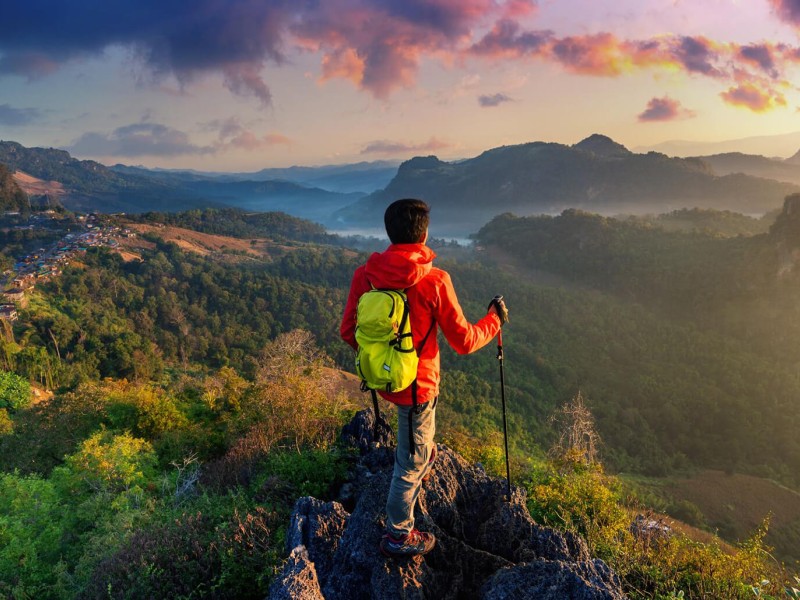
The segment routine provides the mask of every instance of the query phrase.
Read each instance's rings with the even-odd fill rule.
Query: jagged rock
[[[357,448],[363,457],[376,446],[381,447],[390,447],[394,445],[394,434],[391,427],[381,414],[378,423],[378,434],[376,438],[374,426],[375,418],[373,410],[363,410],[358,412],[352,420],[342,429],[341,436],[343,441]]]
[[[482,469],[469,464],[461,457],[444,446],[440,446],[434,475],[426,488],[424,502],[428,513],[437,524],[451,535],[464,540],[471,545],[514,562],[520,562],[541,558],[550,560],[583,561],[590,559],[588,549],[583,539],[573,534],[559,532],[549,528],[542,528],[535,524],[526,507],[526,499],[522,490],[514,488],[510,502],[504,501],[506,482],[488,476]]]
[[[280,574],[270,586],[269,600],[325,600],[321,592],[319,583],[314,563],[310,559],[305,546],[298,546],[291,551],[288,560]]]
[[[524,491],[515,488],[509,501],[505,500],[506,482],[489,476],[481,467],[471,465],[445,446],[439,445],[433,475],[421,491],[416,512],[418,528],[437,536],[437,546],[426,556],[400,560],[386,558],[379,552],[378,543],[384,531],[385,505],[391,478],[390,449],[368,443],[369,448],[359,461],[352,485],[357,499],[350,515],[337,503],[323,503],[312,498],[302,498],[296,505],[287,539],[288,547],[303,545],[315,567],[320,589],[325,600],[411,599],[530,598],[620,599],[624,597],[615,574],[601,561],[591,561],[587,547],[581,537],[538,526],[528,513]],[[371,421],[361,412],[345,430],[352,440],[370,440]],[[284,587],[274,589],[279,594],[292,582],[282,577]],[[282,597],[272,590],[269,599]]]
[[[331,571],[330,561],[337,548],[350,516],[338,502],[325,503],[312,497],[303,497],[296,501],[286,538],[287,553],[301,546],[307,549],[308,555],[315,566],[317,575],[322,584],[325,580],[325,575]]]
[[[525,563],[501,570],[491,578],[483,588],[482,600],[515,600],[526,598],[541,600],[621,600],[627,597],[621,591],[618,578],[605,563],[599,560],[575,563],[541,560],[529,563]]]
[[[392,472],[386,471],[373,476],[361,492],[357,506],[351,515],[338,549],[332,560],[333,570],[320,578],[326,581],[323,590],[326,600],[385,598],[462,598],[465,590],[478,589],[483,582],[500,567],[510,565],[509,561],[470,546],[439,528],[436,522],[424,514],[424,507],[417,511],[419,528],[433,532],[437,537],[437,546],[426,557],[397,561],[385,558],[379,551],[378,542],[384,531],[384,509]]]

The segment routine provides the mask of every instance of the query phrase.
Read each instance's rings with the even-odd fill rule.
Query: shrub
[[[134,437],[127,433],[116,435],[109,431],[104,430],[93,435],[82,443],[80,449],[74,454],[67,457],[65,462],[67,483],[89,491],[105,491],[116,493],[127,490],[135,486],[143,486],[147,480],[153,477],[156,458],[152,447],[147,441]]]
[[[135,532],[119,551],[99,563],[94,570],[86,587],[78,597],[104,599],[201,597],[211,595],[210,583],[217,579],[221,571],[221,560],[213,545],[213,523],[199,513],[182,517],[170,523],[145,529]]]
[[[125,382],[106,382],[106,387],[108,398],[108,406],[107,411],[110,423],[114,428],[132,429],[139,435],[151,439],[162,435],[166,432],[184,428],[187,424],[187,419],[178,408],[175,399],[169,394],[155,387],[145,384],[129,384]]]
[[[264,438],[268,444],[294,448],[299,451],[304,446],[320,448],[330,445],[336,438],[342,423],[343,410],[346,406],[344,396],[337,392],[333,377],[327,367],[331,361],[314,345],[313,336],[306,331],[297,330],[281,335],[267,346],[260,360],[254,387],[241,406],[240,427],[248,430],[257,424],[264,432]]]
[[[291,452],[278,452],[270,454],[265,461],[263,468],[267,476],[276,476],[295,487],[299,496],[312,496],[323,499],[328,498],[334,484],[344,479],[347,468],[347,464],[340,452],[328,450],[307,450],[301,453]]]
[[[0,371],[0,408],[5,408],[14,411],[29,406],[31,401],[31,390],[29,382],[14,373],[5,371]]]
[[[48,589],[55,583],[56,575],[53,570],[59,559],[63,532],[62,517],[65,509],[53,484],[35,475],[27,476],[0,473],[0,597],[49,597]]]
[[[266,597],[271,578],[280,563],[284,535],[274,532],[286,517],[257,507],[243,516],[237,511],[221,525],[215,517],[200,512],[190,515],[185,514],[170,522],[136,531],[119,550],[97,564],[79,598],[88,599],[173,598],[255,599]]]

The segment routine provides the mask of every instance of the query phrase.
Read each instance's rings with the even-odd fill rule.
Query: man
[[[428,236],[429,208],[425,202],[415,199],[404,199],[393,202],[385,211],[384,222],[391,245],[382,253],[373,253],[365,264],[357,269],[353,277],[340,331],[343,339],[357,349],[355,334],[358,299],[373,288],[406,290],[410,314],[412,337],[419,359],[416,384],[399,392],[380,392],[381,396],[398,406],[398,430],[394,469],[386,507],[386,533],[381,540],[380,549],[386,556],[410,556],[426,554],[434,547],[436,540],[432,534],[414,529],[414,507],[423,481],[430,470],[435,454],[435,410],[439,392],[440,372],[440,359],[437,334],[440,327],[449,344],[460,354],[469,354],[488,344],[507,320],[508,313],[501,298],[493,300],[486,315],[474,325],[467,321],[459,304],[449,275],[444,271],[432,266],[435,253],[425,245]]]

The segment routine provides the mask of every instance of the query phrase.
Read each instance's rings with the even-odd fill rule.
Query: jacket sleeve
[[[500,329],[500,318],[493,312],[489,312],[474,325],[467,320],[459,303],[449,275],[444,271],[436,311],[436,319],[451,347],[459,354],[469,354],[483,347],[491,341]]]
[[[363,292],[361,282],[363,278],[361,272],[363,268],[358,268],[353,276],[340,328],[340,334],[343,340],[356,350],[357,346],[355,337],[356,321],[356,316],[358,301]]]

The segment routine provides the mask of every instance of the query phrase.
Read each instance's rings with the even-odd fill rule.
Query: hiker
[[[398,392],[379,392],[383,398],[398,406],[398,430],[394,469],[386,507],[386,534],[381,538],[380,549],[386,556],[411,556],[425,554],[433,548],[436,542],[434,535],[414,529],[414,507],[422,484],[431,470],[435,454],[435,410],[439,392],[440,370],[440,356],[437,338],[438,328],[455,351],[462,355],[474,352],[489,343],[508,319],[508,313],[501,296],[493,299],[487,314],[474,325],[467,321],[460,306],[448,273],[433,266],[434,252],[425,245],[428,237],[429,206],[419,199],[402,199],[394,202],[386,209],[384,217],[385,226],[391,245],[382,253],[373,253],[365,264],[356,269],[352,280],[340,330],[342,338],[356,350],[356,316],[360,297],[373,289],[404,290],[407,296],[413,344],[419,359],[415,383]]]

